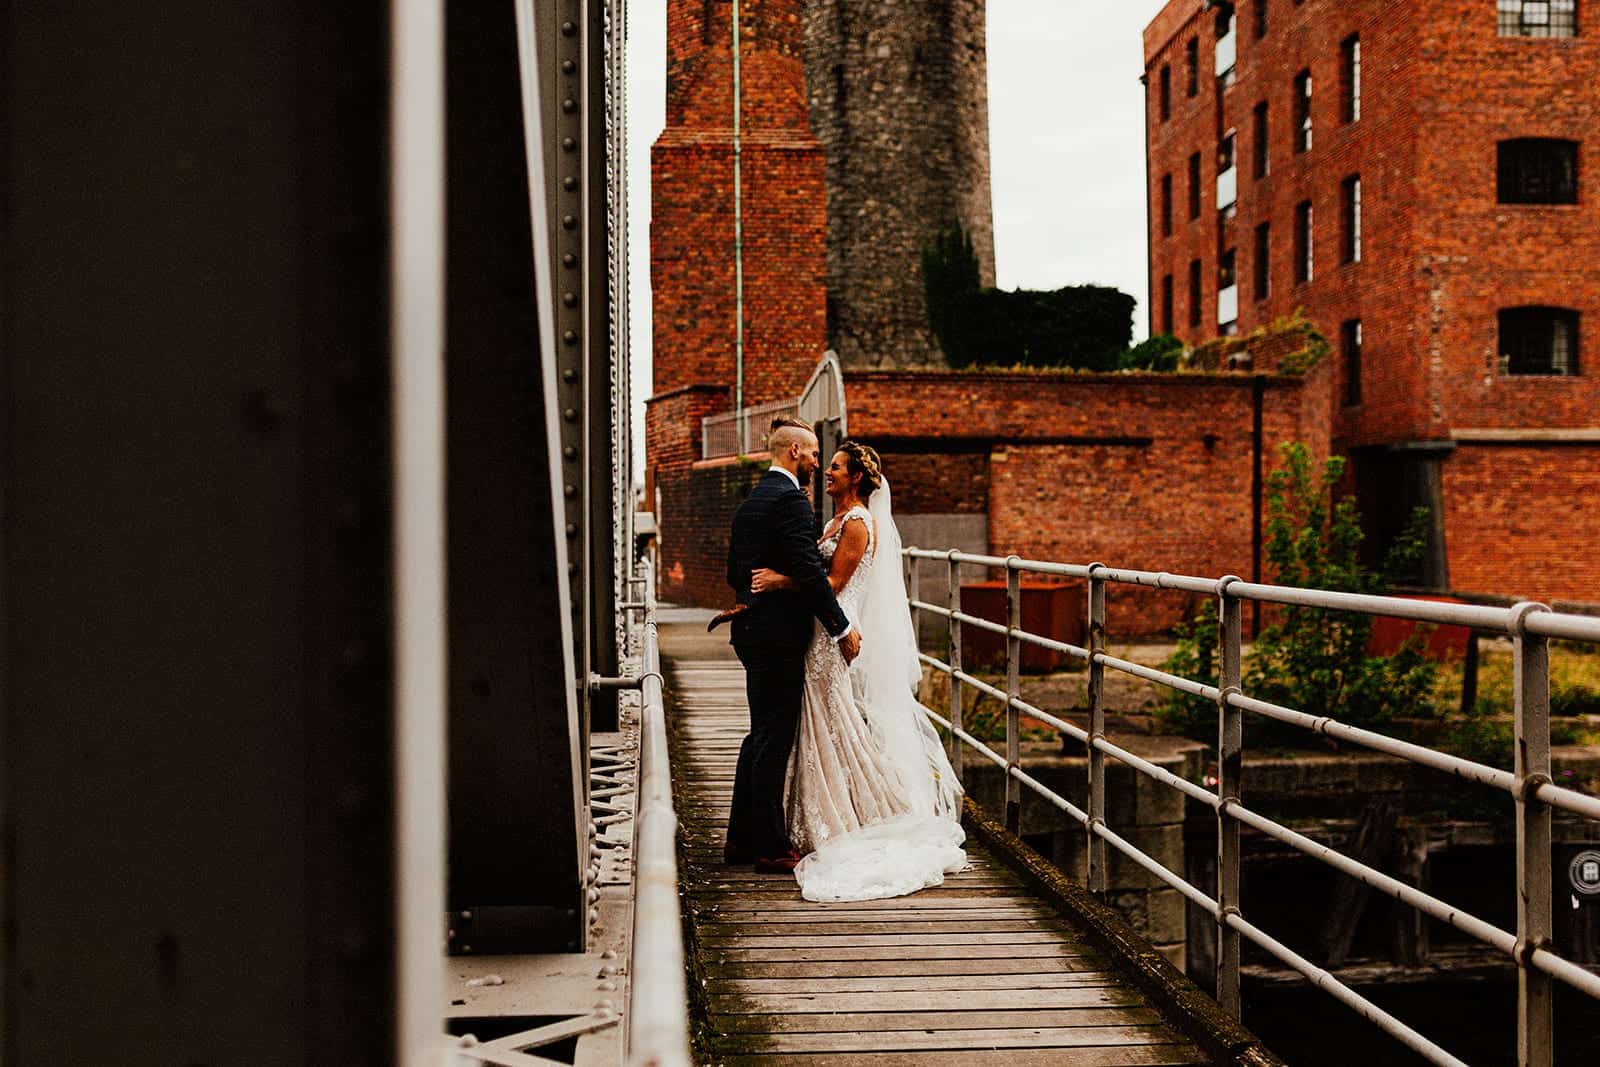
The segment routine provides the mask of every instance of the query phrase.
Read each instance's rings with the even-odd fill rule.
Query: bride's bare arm
[[[833,558],[828,578],[830,586],[836,594],[842,590],[864,556],[869,544],[870,538],[865,522],[847,521]],[[791,578],[768,568],[756,568],[752,573],[752,591],[756,593],[795,588]]]

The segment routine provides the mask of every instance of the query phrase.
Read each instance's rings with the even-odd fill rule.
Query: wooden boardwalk
[[[730,652],[684,626],[663,627],[673,738],[675,796],[687,844],[684,881],[708,1019],[697,1051],[703,1062],[727,1064],[865,1064],[1151,1065],[1209,1063],[1198,1047],[1164,1022],[1148,1001],[1064,920],[970,840],[972,869],[948,878],[944,886],[895,900],[819,905],[802,900],[791,875],[761,875],[722,863],[721,850],[738,746],[748,727],[742,670]]]

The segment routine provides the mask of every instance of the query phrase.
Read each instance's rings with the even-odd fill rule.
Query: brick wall
[[[1600,483],[1600,445],[1501,446],[1462,445],[1443,462],[1446,515],[1446,538],[1452,586],[1460,589],[1545,600],[1600,601],[1600,525],[1593,521],[1593,496]]]
[[[728,459],[699,462],[660,486],[662,520],[658,559],[659,573],[658,596],[667,602],[722,608],[733,603],[734,595],[725,578],[729,530],[735,510],[766,470],[767,464],[752,457],[744,460]]]

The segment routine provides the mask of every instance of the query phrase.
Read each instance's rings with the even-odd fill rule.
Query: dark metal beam
[[[4,1062],[12,1067],[60,1063],[275,1065],[394,1063],[393,1019],[388,356],[388,4],[106,5],[68,3],[0,5],[4,73],[0,346],[5,352],[3,462],[4,665],[0,749],[5,828]]]

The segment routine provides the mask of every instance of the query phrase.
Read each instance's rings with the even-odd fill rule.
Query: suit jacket
[[[739,602],[750,606],[732,620],[732,643],[805,649],[813,634],[812,618],[819,620],[831,637],[845,633],[850,625],[832,590],[814,536],[814,512],[807,497],[780,471],[770,469],[736,510],[728,554],[727,578]],[[753,594],[750,590],[753,569],[767,567],[792,578],[796,588]]]

